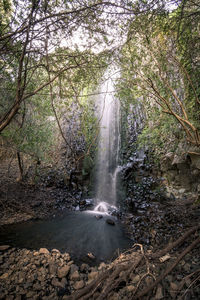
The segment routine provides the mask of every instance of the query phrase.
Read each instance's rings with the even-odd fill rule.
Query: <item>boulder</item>
[[[95,218],[98,220],[102,219],[104,217],[101,215],[95,215]]]
[[[200,152],[199,155],[191,152],[190,154],[189,152],[189,156],[190,158],[192,163],[192,167],[196,168],[196,169],[200,170]]]

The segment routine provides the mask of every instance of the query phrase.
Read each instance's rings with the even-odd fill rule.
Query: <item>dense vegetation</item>
[[[199,31],[200,7],[197,0],[169,1],[91,1],[87,0],[81,1],[43,1],[31,0],[27,1],[5,0],[0,2],[0,83],[0,127],[2,151],[10,151],[10,155],[17,155],[21,176],[24,176],[23,158],[28,157],[36,166],[43,160],[55,160],[58,143],[64,143],[76,161],[88,156],[95,146],[98,134],[98,123],[94,111],[94,102],[90,94],[94,94],[100,79],[109,65],[117,64],[121,75],[117,84],[117,91],[123,106],[128,111],[134,107],[140,107],[145,117],[145,126],[140,137],[140,143],[150,143],[159,154],[167,150],[173,151],[180,142],[197,147],[193,151],[197,152],[200,145],[200,85],[199,51],[200,46]],[[82,141],[78,150],[74,146],[74,140]],[[73,126],[73,117],[78,125]]]

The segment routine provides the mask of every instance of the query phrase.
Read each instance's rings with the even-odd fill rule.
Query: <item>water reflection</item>
[[[87,254],[91,252],[96,258],[94,263],[98,263],[102,261],[106,261],[111,259],[115,256],[119,249],[121,252],[131,246],[130,240],[124,236],[123,230],[119,223],[115,219],[115,226],[111,226],[106,223],[106,219],[111,217],[104,214],[102,218],[96,218],[96,214],[91,212],[71,212],[61,218],[56,218],[49,220],[32,221],[20,224],[4,226],[0,234],[0,244],[9,244],[16,247],[24,247],[30,249],[36,249],[44,247],[51,249],[55,248],[60,250],[62,252],[69,252],[73,259],[77,262],[89,262],[88,259]]]

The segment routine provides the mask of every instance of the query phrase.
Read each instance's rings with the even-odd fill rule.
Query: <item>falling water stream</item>
[[[98,113],[100,126],[99,138],[98,145],[98,150],[96,166],[96,204],[95,211],[108,212],[109,208],[116,208],[117,196],[116,190],[118,169],[119,152],[120,142],[119,117],[120,109],[119,100],[115,97],[113,93],[114,89],[113,77],[107,79],[101,86],[100,94],[97,100]]]
[[[125,237],[124,233],[119,221],[108,213],[116,209],[117,201],[117,193],[116,191],[117,181],[120,140],[119,119],[120,107],[118,99],[113,96],[114,87],[113,78],[108,78],[100,87],[100,94],[97,100],[99,124],[100,128],[96,166],[96,188],[95,207],[92,211],[78,212],[69,212],[62,216],[47,220],[43,220],[31,221],[13,225],[8,225],[3,227],[0,234],[0,244],[9,244],[16,247],[25,247],[31,249],[36,249],[43,247],[50,249],[56,248],[64,252],[69,252],[75,262],[80,263],[86,260],[87,253],[92,252],[96,259],[92,263],[98,263],[101,261],[106,261],[114,257],[118,250],[123,250],[130,246],[130,240]],[[114,219],[115,226],[110,225],[106,222],[107,218]],[[101,217],[97,218],[100,213]]]

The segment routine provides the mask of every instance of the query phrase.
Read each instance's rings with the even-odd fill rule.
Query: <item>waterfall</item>
[[[100,129],[99,133],[98,148],[96,170],[96,204],[95,211],[106,212],[110,209],[115,208],[117,199],[117,195],[116,191],[117,185],[117,176],[119,169],[118,165],[119,159],[120,137],[119,121],[120,113],[120,105],[119,100],[115,97],[114,92],[115,89],[114,84],[114,80],[116,77],[112,76],[112,78],[108,78],[101,86],[100,90],[100,94],[97,99],[98,115]]]

